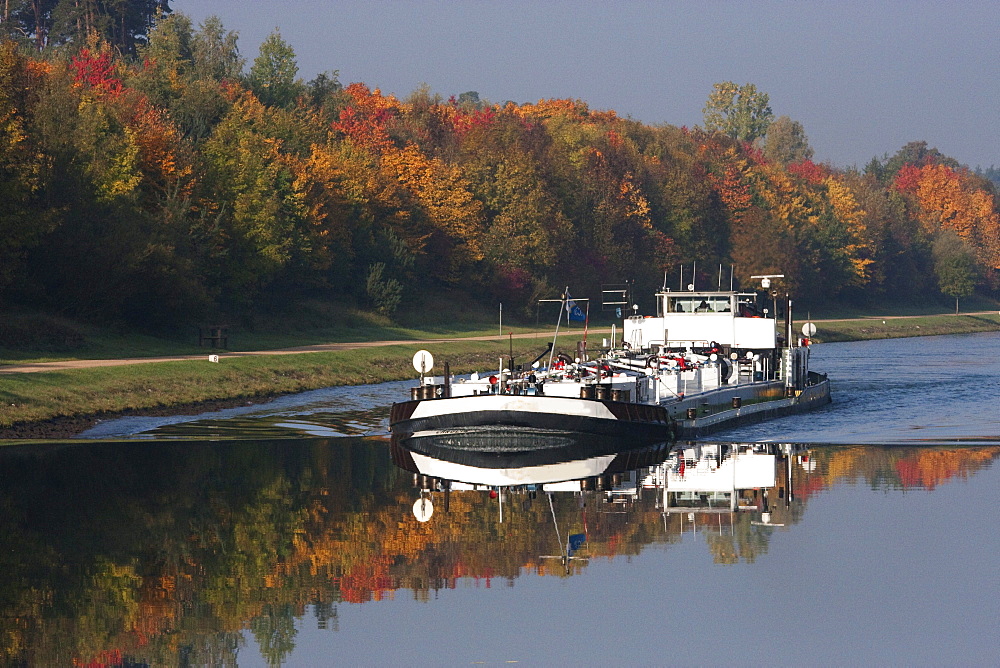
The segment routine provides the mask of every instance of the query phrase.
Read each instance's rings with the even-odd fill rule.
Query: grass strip
[[[867,318],[848,320],[815,321],[817,333],[813,340],[823,343],[894,338],[987,332],[1000,330],[1000,313],[989,314],[912,316],[904,317]]]
[[[454,374],[496,368],[500,357],[509,354],[510,342],[478,341],[441,344],[413,344],[277,356],[221,356],[219,364],[198,360],[81,369],[0,376],[0,427],[55,418],[162,408],[219,400],[263,398],[332,386],[361,385],[416,378],[411,358],[418,349],[428,349],[435,357],[435,373],[441,374],[446,360]],[[527,363],[546,348],[543,339],[514,339],[513,346],[516,363]]]

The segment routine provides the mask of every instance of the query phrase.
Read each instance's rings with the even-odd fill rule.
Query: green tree
[[[184,79],[192,64],[191,42],[192,36],[192,28],[190,19],[182,13],[165,16],[161,15],[150,32],[147,43],[139,48],[139,55],[145,64],[128,84],[142,91],[157,105],[168,106],[182,93]]]
[[[308,96],[313,105],[317,108],[323,108],[332,96],[342,90],[342,86],[338,78],[339,72],[335,70],[330,73],[323,72],[319,74],[313,79],[308,82],[307,87]]]
[[[808,160],[813,157],[813,150],[810,146],[802,125],[786,116],[780,116],[767,128],[764,150],[765,157],[769,160],[783,164]]]
[[[402,284],[396,279],[384,276],[386,265],[381,262],[376,262],[369,267],[366,279],[366,293],[371,305],[380,313],[390,316],[395,312],[402,298]]]
[[[288,604],[275,605],[267,603],[264,607],[262,614],[251,620],[250,625],[251,630],[260,647],[262,656],[267,659],[270,666],[280,666],[285,662],[295,646],[294,639],[297,633],[294,622],[295,620],[294,607]]]
[[[976,272],[976,261],[974,252],[957,234],[950,230],[944,230],[933,243],[934,268],[940,290],[944,294],[955,298],[955,314],[959,314],[959,299],[973,294],[975,286]]]
[[[258,55],[250,69],[248,83],[255,94],[266,106],[291,107],[298,95],[304,92],[304,87],[296,78],[298,68],[294,51],[290,45],[284,41],[276,28],[262,43]]]
[[[468,109],[477,109],[482,107],[482,104],[478,91],[468,91],[460,94],[457,99],[458,105]]]
[[[240,79],[245,65],[245,59],[240,56],[238,46],[238,32],[226,31],[220,19],[213,15],[205,20],[191,39],[192,55],[198,78],[211,79],[218,81]]]
[[[773,113],[769,104],[769,97],[767,93],[758,91],[754,84],[748,83],[741,86],[729,81],[715,84],[703,110],[704,118],[704,126],[706,130],[720,132],[740,141],[752,142],[765,136],[773,118]]]
[[[205,217],[201,229],[214,262],[206,267],[214,276],[223,292],[230,297],[238,308],[250,307],[265,290],[285,291],[285,298],[307,286],[303,274],[311,274],[324,266],[323,258],[327,255],[322,236],[322,220],[309,208],[316,205],[308,195],[312,188],[301,159],[287,151],[287,146],[304,142],[295,136],[297,128],[287,121],[292,112],[266,108],[252,95],[245,93],[202,144],[201,151],[205,172],[199,183],[201,202],[198,207]]]

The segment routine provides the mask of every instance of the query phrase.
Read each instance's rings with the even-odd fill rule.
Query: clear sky
[[[802,122],[818,160],[840,167],[863,166],[874,156],[891,155],[908,142],[922,140],[969,167],[1000,165],[1000,3],[996,0],[836,0],[778,0],[765,2],[585,0],[173,0],[170,5],[198,22],[213,13],[240,36],[240,50],[251,63],[261,42],[275,27],[296,52],[301,76],[306,82],[320,72],[338,70],[341,83],[361,82],[403,98],[423,84],[445,97],[473,90],[489,102],[534,102],[543,98],[579,98],[595,109],[610,109],[648,124],[700,125],[704,104],[715,82],[752,83],[769,95],[773,112]]]

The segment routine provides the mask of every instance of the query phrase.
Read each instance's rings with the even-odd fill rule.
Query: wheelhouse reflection
[[[428,504],[436,494],[447,509],[452,493],[480,493],[482,502],[495,503],[498,522],[520,503],[529,503],[541,493],[579,496],[579,505],[603,512],[627,512],[630,506],[640,501],[663,514],[665,529],[670,521],[680,523],[679,533],[690,531],[689,525],[713,526],[720,532],[734,525],[736,513],[751,513],[751,525],[784,527],[794,494],[794,467],[810,470],[809,454],[801,445],[768,443],[641,443],[542,430],[492,432],[432,432],[392,439],[392,462],[413,474],[413,485],[421,500],[420,521],[429,521]]]
[[[794,446],[769,444],[690,443],[673,449],[667,459],[647,475],[646,487],[662,489],[664,512],[703,512],[769,511],[771,503],[777,500],[787,504],[791,499],[791,469],[788,465],[788,456],[794,450]]]

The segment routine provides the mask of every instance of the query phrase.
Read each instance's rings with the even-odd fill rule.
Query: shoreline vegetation
[[[368,341],[347,349],[329,350],[332,345],[314,347],[315,352],[263,351],[219,351],[220,363],[208,363],[209,350],[189,359],[88,367],[89,361],[78,361],[79,367],[29,373],[10,373],[14,366],[28,362],[80,359],[49,354],[46,358],[10,360],[0,353],[0,440],[58,439],[76,436],[100,421],[131,415],[157,415],[198,414],[228,407],[265,402],[279,396],[327,387],[368,384],[411,379],[416,375],[411,365],[412,355],[422,347],[430,350],[438,361],[437,374],[446,360],[452,373],[460,374],[491,367],[512,352],[517,361],[529,361],[544,350],[552,331],[532,332],[521,326],[516,336],[483,335],[482,331],[428,335],[407,343]],[[814,339],[818,344],[861,340],[1000,331],[1000,313],[994,310],[974,313],[826,319],[814,319],[820,329]],[[579,326],[561,332],[558,349],[572,349],[584,333]],[[607,336],[608,328],[598,326],[589,331],[591,347]],[[463,335],[478,336],[481,340],[461,340]]]
[[[170,2],[106,2],[116,18],[76,24],[79,0],[19,3],[0,42],[0,184],[4,237],[0,250],[0,347],[8,315],[30,310],[145,332],[258,321],[312,309],[366,310],[397,322],[409,310],[441,317],[438,306],[505,302],[526,319],[536,303],[571,285],[575,294],[596,295],[624,281],[641,302],[663,285],[727,285],[749,290],[757,275],[783,276],[781,288],[804,304],[842,303],[883,312],[894,302],[926,303],[1000,297],[1000,210],[996,196],[1000,171],[969,168],[920,139],[858,168],[816,163],[802,123],[773,112],[769,95],[751,83],[717,82],[709,93],[701,126],[649,125],[573,98],[491,102],[474,91],[438,93],[423,85],[402,99],[362,82],[341,83],[334,68],[307,82],[299,79],[294,49],[276,30],[265,38],[252,62],[240,53],[237,34],[212,16],[197,27],[184,13],[149,12]]]
[[[548,320],[539,304],[571,285],[576,296],[627,287],[639,306],[662,285],[725,285],[749,289],[759,274],[788,276],[779,288],[830,319],[877,311],[885,317],[820,324],[820,342],[994,330],[1000,287],[999,170],[972,169],[918,139],[859,168],[816,163],[803,124],[772,110],[769,95],[751,83],[717,82],[708,95],[702,126],[649,125],[573,98],[491,102],[474,90],[441,94],[424,85],[402,99],[362,82],[340,82],[336,68],[303,82],[292,46],[275,29],[250,61],[240,52],[239,34],[212,16],[199,25],[164,1],[97,3],[76,22],[78,2],[60,1],[13,4],[0,40],[0,219],[0,438],[70,436],[96,421],[132,412],[188,412],[322,387],[411,378],[412,352],[426,346],[458,373],[495,364],[501,353],[529,361],[544,348],[544,336],[508,342],[485,310],[506,302],[512,320]],[[144,364],[9,373],[16,364],[142,357]],[[228,323],[230,349],[215,365],[195,343]],[[939,301],[983,315],[892,319],[936,310]],[[258,352],[321,343],[324,351],[266,355]],[[367,342],[368,348],[334,350],[330,342]],[[492,340],[439,343],[430,340],[493,335]],[[150,357],[190,357],[151,363]]]

